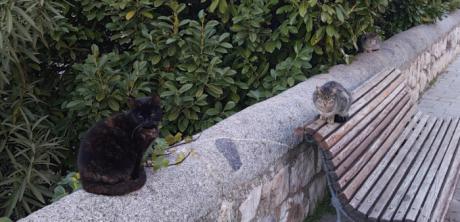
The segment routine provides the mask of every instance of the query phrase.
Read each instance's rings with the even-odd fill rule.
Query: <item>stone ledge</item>
[[[194,149],[195,153],[182,164],[155,172],[148,170],[146,185],[139,191],[120,197],[109,197],[90,194],[83,191],[78,191],[28,216],[20,221],[217,221],[249,221],[255,218],[264,221],[297,221],[311,213],[325,192],[325,181],[320,169],[318,153],[314,146],[305,144],[293,135],[293,129],[313,119],[316,115],[310,98],[316,86],[332,79],[341,82],[347,89],[353,89],[378,72],[388,67],[398,67],[410,78],[415,78],[413,86],[415,100],[424,87],[460,50],[458,46],[460,35],[458,27],[460,23],[460,11],[456,11],[441,21],[431,25],[422,25],[396,35],[384,42],[380,51],[358,55],[351,65],[338,65],[331,68],[327,74],[317,75],[274,97],[244,109],[203,132],[199,140],[179,148],[185,150]],[[455,50],[444,55],[446,39],[455,37],[456,41]],[[425,76],[419,74],[424,70],[428,70]]]

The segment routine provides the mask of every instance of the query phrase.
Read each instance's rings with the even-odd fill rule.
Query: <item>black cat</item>
[[[144,153],[153,140],[158,136],[158,126],[161,120],[162,114],[160,106],[160,98],[156,96],[135,99],[131,97],[128,100],[128,104],[131,110],[123,113],[119,113],[97,123],[91,128],[87,132],[81,142],[78,157],[78,167],[83,188],[88,192],[97,194],[110,195],[122,195],[140,189],[145,183],[146,179],[146,175],[141,163]]]

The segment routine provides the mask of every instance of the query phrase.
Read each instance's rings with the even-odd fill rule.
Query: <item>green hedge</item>
[[[165,116],[162,126],[162,136],[177,133],[192,134],[208,127],[249,105],[270,97],[336,64],[350,62],[357,51],[357,41],[363,33],[373,31],[388,37],[417,24],[434,21],[458,5],[458,0],[356,0],[352,1],[336,0],[193,0],[185,1],[163,0],[2,0],[0,7],[0,106],[0,214],[17,219],[48,203],[52,189],[65,170],[74,169],[74,159],[79,136],[96,121],[118,111],[126,109],[125,101],[128,95],[139,96],[155,93],[162,97]]]

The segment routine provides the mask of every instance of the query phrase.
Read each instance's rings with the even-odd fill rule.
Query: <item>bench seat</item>
[[[442,221],[452,197],[457,180],[460,163],[459,143],[460,135],[459,118],[442,118],[431,116],[417,112],[416,105],[411,99],[404,75],[399,70],[389,69],[377,74],[352,92],[353,103],[350,109],[350,117],[347,122],[330,124],[318,119],[304,126],[305,133],[319,145],[323,159],[323,168],[326,173],[331,190],[339,205],[340,211],[355,221]]]

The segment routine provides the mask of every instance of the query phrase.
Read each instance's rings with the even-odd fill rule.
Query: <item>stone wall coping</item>
[[[147,168],[147,183],[142,189],[124,196],[112,197],[91,194],[80,190],[73,193],[52,204],[33,213],[20,221],[168,221],[193,221],[217,218],[222,201],[233,198],[235,188],[248,193],[253,189],[248,184],[260,177],[266,172],[276,170],[276,161],[302,141],[293,135],[293,129],[315,118],[317,114],[311,101],[312,93],[316,87],[330,80],[338,81],[350,90],[355,88],[375,74],[388,67],[403,67],[460,24],[460,10],[454,12],[435,24],[417,26],[394,36],[384,42],[380,50],[372,53],[363,53],[357,56],[350,65],[335,65],[325,74],[316,75],[276,96],[248,107],[204,131],[197,141],[181,146],[179,150],[194,150],[192,155],[179,165],[163,169],[154,173]]]

